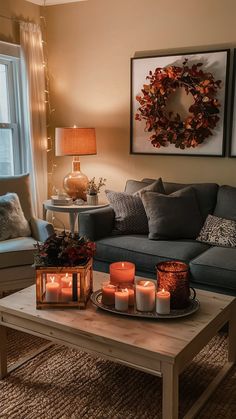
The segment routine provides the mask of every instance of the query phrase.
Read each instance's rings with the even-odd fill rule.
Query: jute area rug
[[[161,419],[161,398],[162,382],[159,378],[98,358],[94,358],[82,352],[55,345],[14,371],[10,375],[0,382],[0,419],[78,419],[82,418],[89,419],[101,418],[106,419]],[[218,334],[199,354],[180,377],[180,418],[184,415],[193,402],[207,386],[210,380],[214,377],[226,358],[226,350],[227,340],[225,334]],[[236,368],[233,368],[215,392],[199,415],[198,419],[206,418],[217,419],[236,418]],[[38,338],[14,331],[10,331],[8,335],[9,353],[9,362],[12,363],[20,357],[25,355],[34,348],[38,348],[44,341]]]

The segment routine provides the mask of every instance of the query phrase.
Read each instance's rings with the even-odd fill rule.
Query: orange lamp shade
[[[56,128],[55,133],[55,152],[56,156],[70,156],[93,155],[97,153],[96,146],[96,141],[95,128],[66,127],[61,128]]]

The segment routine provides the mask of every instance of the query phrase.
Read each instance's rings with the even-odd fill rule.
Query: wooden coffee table
[[[144,320],[111,314],[95,308],[90,302],[86,310],[36,310],[35,295],[35,287],[33,286],[0,300],[0,377],[4,378],[7,374],[7,364],[6,331],[8,327],[35,335],[53,342],[77,348],[104,358],[163,378],[162,419],[177,419],[179,391],[178,387],[179,375],[194,357],[209,341],[225,323],[229,322],[229,335],[228,360],[211,384],[189,411],[184,418],[190,418],[194,417],[235,362],[236,358],[236,298],[204,291],[197,291],[197,296],[201,305],[199,311],[189,317],[173,320]],[[108,278],[107,274],[94,272],[95,289],[99,288],[99,284]]]

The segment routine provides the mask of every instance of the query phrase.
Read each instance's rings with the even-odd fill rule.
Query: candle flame
[[[162,293],[165,293],[165,289],[163,287],[162,289]]]
[[[125,266],[123,261],[121,264],[122,268],[126,267]]]
[[[68,273],[66,273],[66,278],[68,278]]]
[[[146,282],[142,285],[145,287],[149,285],[149,281],[144,281]]]
[[[53,276],[51,276],[50,279],[53,284],[55,280],[55,277]]]
[[[69,285],[70,288],[72,286],[72,282],[70,280]]]
[[[128,292],[128,289],[126,288],[121,291],[123,292]]]

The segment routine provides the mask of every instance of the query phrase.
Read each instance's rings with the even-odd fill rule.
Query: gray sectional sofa
[[[109,206],[99,209],[80,213],[80,234],[96,241],[97,247],[94,268],[101,271],[108,272],[110,263],[123,260],[131,261],[136,264],[136,274],[145,277],[156,278],[156,264],[162,261],[174,259],[189,263],[191,276],[191,283],[194,287],[232,295],[236,295],[236,248],[214,246],[194,240],[150,240],[147,235],[134,234],[124,235],[112,235],[114,220],[114,210]],[[191,184],[196,193],[201,213],[204,221],[209,213],[219,217],[236,220],[236,188],[228,186],[219,186],[213,183],[203,183],[201,184]],[[163,182],[165,193],[169,194],[190,185],[177,183]],[[126,184],[125,192],[131,194],[137,191],[137,182],[129,180]],[[154,179],[142,179],[143,184],[153,183]]]

